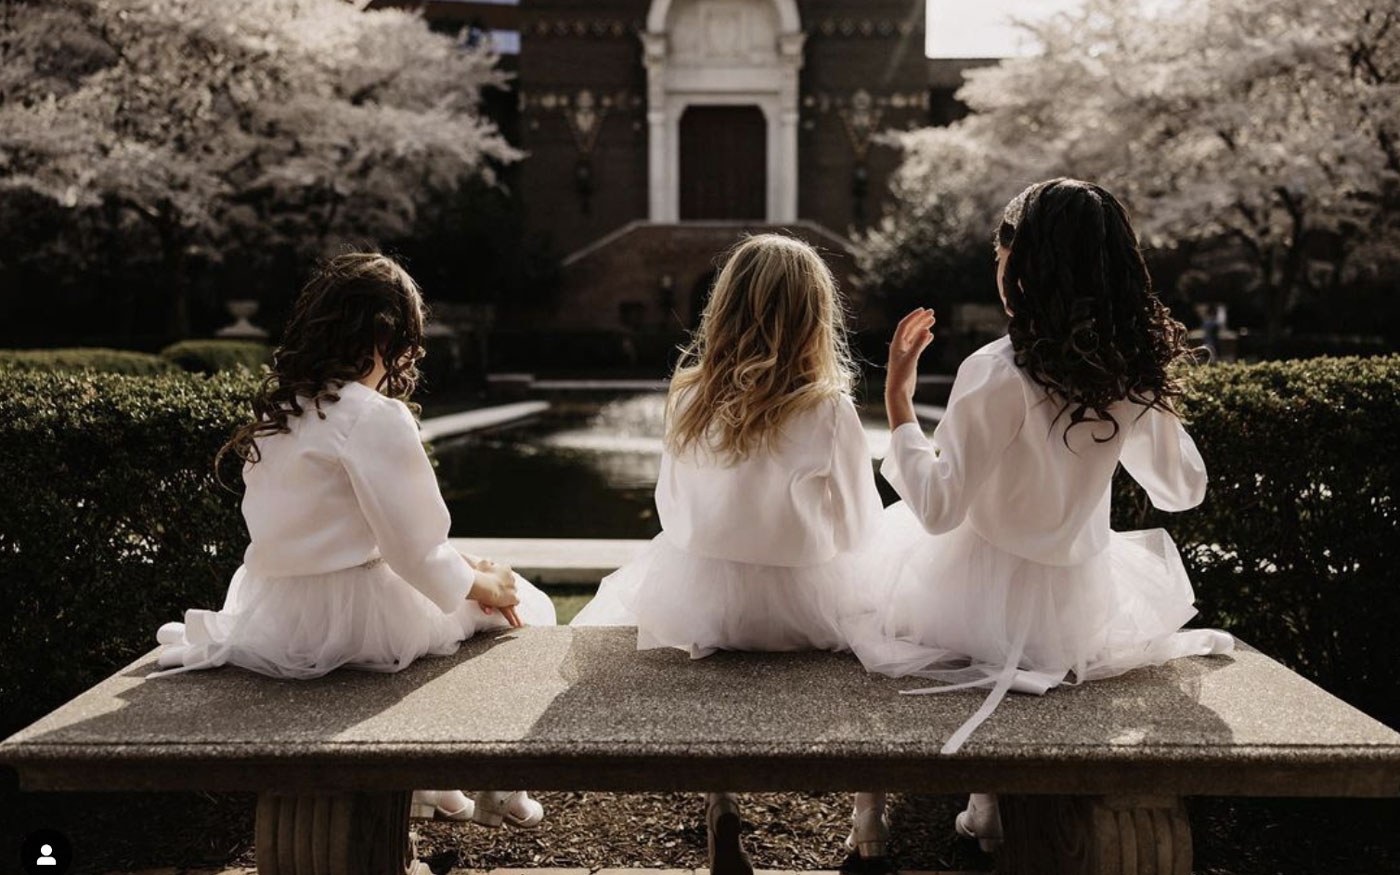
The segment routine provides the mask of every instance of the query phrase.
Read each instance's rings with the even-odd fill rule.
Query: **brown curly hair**
[[[996,246],[1009,251],[1001,283],[1010,315],[1009,333],[1018,366],[1064,404],[1058,416],[1070,415],[1063,439],[1068,447],[1068,429],[1083,422],[1111,422],[1113,434],[1095,441],[1106,442],[1121,428],[1109,407],[1125,399],[1176,414],[1174,402],[1184,391],[1171,366],[1192,355],[1185,342],[1186,329],[1157,297],[1137,239],[1124,206],[1103,187],[1074,179],[1056,178],[1029,186],[1008,205],[996,235]]]
[[[249,465],[260,461],[257,438],[290,431],[289,418],[303,415],[308,405],[324,420],[323,404],[338,402],[340,387],[371,374],[377,349],[387,371],[376,389],[405,402],[415,389],[419,376],[417,362],[422,358],[425,311],[419,286],[401,265],[390,256],[366,252],[336,256],[319,267],[300,292],[269,369],[253,399],[253,421],[241,426],[216,454],[215,470],[230,451]]]

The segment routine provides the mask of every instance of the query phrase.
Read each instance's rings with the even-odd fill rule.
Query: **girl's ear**
[[[1003,308],[1007,315],[1013,315],[1005,287],[1005,276],[1010,255],[1010,250],[1005,247],[998,247],[996,267],[996,284],[999,296],[1003,304]]]
[[[375,338],[373,351],[376,359],[382,362],[387,360],[387,355],[392,344],[393,336],[392,327],[382,323],[377,317],[374,332]]]

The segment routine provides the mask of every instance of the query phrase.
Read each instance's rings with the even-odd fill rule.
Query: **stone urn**
[[[236,321],[216,331],[216,336],[223,338],[259,340],[268,338],[268,332],[250,321],[259,309],[259,302],[251,299],[234,299],[226,302],[226,309]]]

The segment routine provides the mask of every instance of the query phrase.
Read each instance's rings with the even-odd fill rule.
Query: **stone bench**
[[[615,791],[822,791],[876,789],[929,793],[1000,792],[1007,836],[996,865],[1006,873],[1190,873],[1190,828],[1180,799],[1186,795],[1400,796],[1400,736],[1255,651],[1187,661],[1033,698],[1012,695],[957,756],[939,756],[940,744],[982,700],[982,692],[915,697],[895,695],[910,683],[868,675],[849,657],[831,654],[719,654],[696,663],[673,651],[635,652],[632,629],[540,628],[477,637],[451,658],[423,659],[395,676],[342,671],[315,682],[277,682],[233,668],[146,681],[154,660],[149,655],[2,743],[0,761],[17,769],[24,790],[257,790],[256,855],[261,875],[335,875],[413,871],[407,824],[409,788],[444,786]]]

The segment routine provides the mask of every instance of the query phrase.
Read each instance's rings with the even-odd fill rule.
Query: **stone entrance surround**
[[[653,0],[642,38],[647,77],[647,111],[649,154],[649,215],[651,222],[674,223],[680,219],[680,119],[687,107],[700,105],[757,105],[767,121],[767,222],[788,223],[798,219],[797,137],[799,81],[805,39],[795,0]]]

